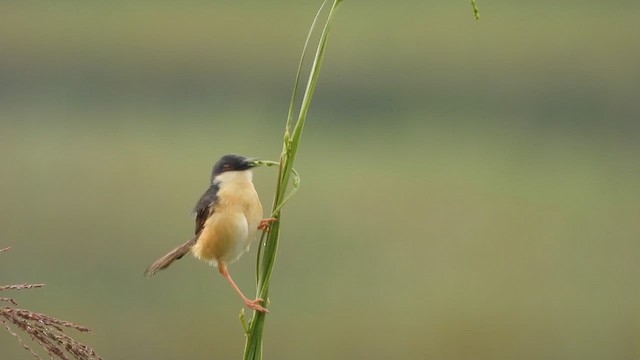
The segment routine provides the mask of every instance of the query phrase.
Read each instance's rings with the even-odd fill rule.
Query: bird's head
[[[256,166],[253,160],[240,155],[229,154],[221,157],[214,165],[212,172],[212,179],[223,173],[233,171],[245,171],[250,169]]]

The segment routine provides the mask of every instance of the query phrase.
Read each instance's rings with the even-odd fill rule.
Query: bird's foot
[[[258,229],[261,230],[265,230],[268,232],[271,223],[277,221],[277,219],[272,217],[273,218],[262,219],[259,224]]]
[[[254,300],[244,299],[245,305],[251,309],[259,312],[266,313],[270,313],[267,309],[260,305],[261,302],[264,302],[264,300],[260,298],[258,298]]]

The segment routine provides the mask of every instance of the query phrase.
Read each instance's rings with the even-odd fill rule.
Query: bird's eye
[[[231,165],[227,164],[226,164],[224,165],[223,166],[223,170],[229,170],[231,169]]]

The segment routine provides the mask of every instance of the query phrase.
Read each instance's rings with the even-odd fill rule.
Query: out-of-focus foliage
[[[640,41],[637,34],[637,2],[555,1],[481,3],[482,21],[473,21],[467,2],[423,1],[346,1],[335,26],[296,165],[303,178],[301,192],[287,205],[278,260],[274,274],[265,357],[277,359],[542,359],[615,359],[640,357],[640,292],[636,283],[640,267],[640,187],[639,145]],[[223,153],[233,152],[265,158],[277,158],[298,54],[318,2],[203,1],[134,3],[114,2],[13,2],[0,5],[0,247],[13,246],[12,254],[0,262],[0,283],[45,282],[47,288],[15,297],[25,307],[89,326],[95,333],[82,339],[107,359],[239,358],[244,344],[236,296],[212,268],[187,257],[153,280],[141,276],[146,265],[194,231],[190,208],[206,186],[211,164]],[[254,284],[255,249],[230,268],[244,288]],[[275,170],[258,169],[254,179],[265,204],[271,204]],[[0,335],[1,358],[29,359],[12,337]]]

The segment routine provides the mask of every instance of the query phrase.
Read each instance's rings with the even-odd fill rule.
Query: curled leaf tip
[[[477,9],[476,1],[474,0],[470,0],[471,5],[473,10],[473,14],[475,19],[478,20],[480,19],[479,12],[478,7]]]

